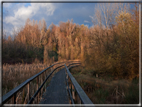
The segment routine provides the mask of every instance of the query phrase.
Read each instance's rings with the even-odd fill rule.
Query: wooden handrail
[[[67,73],[81,101],[83,104],[93,104],[92,101],[88,97],[84,91],[75,79],[70,72],[67,66],[66,66],[66,64],[64,64],[65,66]],[[71,66],[70,68],[74,67],[74,66]],[[76,66],[76,65],[75,65]]]
[[[19,86],[16,87],[4,95],[2,98],[2,104],[6,103],[8,100],[14,96],[14,100],[16,96],[16,94],[19,90],[26,86],[29,83],[37,77],[43,73],[47,70],[53,67],[54,65],[61,64],[61,63],[65,63],[65,62],[57,62],[48,67],[37,74],[28,79],[22,83]],[[56,67],[53,71],[55,71],[59,67]],[[53,72],[50,73],[49,75],[52,74]],[[73,62],[73,61],[69,61],[69,62]],[[14,103],[15,103],[15,100]],[[67,61],[66,61],[67,62]],[[74,61],[75,62],[75,61]]]

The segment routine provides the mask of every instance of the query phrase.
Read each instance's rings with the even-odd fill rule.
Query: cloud
[[[90,15],[92,16],[94,13],[94,7],[95,3],[86,3],[88,4],[82,3],[28,3],[30,4],[24,3],[18,3],[20,4],[13,3],[12,5],[5,7],[8,11],[9,12],[6,16],[5,14],[3,19],[4,21],[4,28],[8,29],[7,31],[11,32],[10,30],[16,29],[21,27],[24,26],[25,23],[27,18],[30,18],[30,20],[34,20],[33,19],[38,21],[44,18],[47,24],[47,28],[52,22],[56,25],[58,25],[60,21],[67,22],[65,21],[73,19],[73,22],[77,24],[86,24],[86,23],[90,26],[92,25]]]
[[[93,19],[93,16],[88,16],[92,19]]]
[[[18,9],[14,9],[13,13],[13,17],[12,15],[5,16],[5,18],[3,19],[6,24],[12,24],[14,28],[18,28],[16,27],[20,26],[24,25],[26,20],[29,18],[31,19],[38,15],[38,17],[44,16],[43,15],[49,16],[53,15],[53,14],[55,10],[56,9],[54,5],[50,3],[30,3],[32,4],[27,7],[24,6],[24,4],[19,7]],[[40,13],[40,16],[39,15]]]
[[[83,26],[89,27],[90,26],[86,24],[86,25]]]
[[[85,20],[83,21],[86,23],[91,23],[89,21]]]

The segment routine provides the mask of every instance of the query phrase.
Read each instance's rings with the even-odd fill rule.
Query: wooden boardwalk
[[[65,68],[61,70],[56,73],[52,79],[49,86],[47,87],[46,91],[43,95],[41,100],[39,104],[69,104],[69,98],[68,93],[66,87],[66,79]]]
[[[32,104],[35,99],[41,97],[41,96],[38,95],[41,90],[42,89],[43,89],[45,93],[41,93],[42,97],[41,101],[40,102],[38,101],[35,103],[40,104],[78,104],[91,104],[94,106],[92,102],[88,97],[84,91],[72,75],[69,70],[70,68],[75,67],[81,64],[80,62],[72,61],[68,61],[68,65],[67,67],[66,64],[67,62],[60,62],[53,64],[35,75],[25,81],[18,86],[13,89],[7,93],[2,97],[2,104],[9,103],[8,101],[10,100],[10,103],[15,104],[17,104],[16,100],[17,96],[17,93],[21,91],[23,94],[23,96],[25,92],[26,91],[21,89],[26,88],[28,97],[26,96],[28,103],[26,104]],[[45,84],[49,78],[53,73],[53,72],[59,68],[64,67],[62,66],[66,67],[57,72],[51,80],[51,81],[48,87],[44,87]],[[35,80],[36,78],[36,82],[34,84],[38,87],[33,87],[37,89],[37,90],[32,96],[30,92],[31,89],[30,86],[31,86],[31,82]],[[51,70],[51,72],[49,75],[45,75],[47,74],[47,70]],[[58,65],[53,69],[52,68],[56,65]],[[42,76],[42,78],[40,77],[39,79],[39,76]],[[67,77],[66,79],[66,75],[67,73]],[[41,84],[40,86],[38,85]],[[59,65],[57,64],[61,64]]]

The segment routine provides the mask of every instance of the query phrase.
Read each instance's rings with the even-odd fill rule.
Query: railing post
[[[25,89],[23,87],[23,94],[22,101],[24,104],[25,94]]]
[[[68,75],[66,71],[66,80],[68,83]],[[68,90],[68,86],[66,85],[67,90]]]
[[[75,89],[73,83],[72,85],[72,95],[74,102],[75,100]]]
[[[42,73],[42,84],[44,80],[44,73]],[[43,94],[43,90],[44,86],[41,90],[41,94]]]
[[[40,85],[38,86],[41,86],[42,82],[42,75],[41,73],[40,80]],[[39,100],[42,94],[42,87],[41,90],[38,92],[40,93],[39,98]]]
[[[14,94],[12,98],[12,103],[15,104],[16,104],[16,94]]]
[[[37,78],[37,91],[39,87],[39,75]],[[39,99],[39,94],[38,92],[37,99],[37,103]]]
[[[71,90],[71,81],[69,77],[68,81],[69,85],[69,89]]]
[[[69,92],[73,92],[71,90],[71,81],[69,77],[68,79],[69,89],[67,89],[71,91]],[[71,105],[71,101],[70,99],[70,103]]]
[[[45,78],[47,78],[47,74],[48,70],[46,70],[45,73]],[[46,92],[47,82],[46,80],[45,86],[45,90]]]
[[[30,99],[30,81],[27,85],[28,95],[28,102]]]
[[[46,70],[44,73],[44,81],[46,78]],[[46,84],[45,82],[44,89],[44,93],[46,89]]]

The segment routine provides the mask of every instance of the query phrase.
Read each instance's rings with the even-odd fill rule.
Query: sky
[[[30,20],[34,20],[33,19],[38,21],[40,20],[45,19],[46,23],[47,23],[47,27],[52,23],[54,23],[56,25],[58,25],[60,21],[67,22],[67,20],[69,20],[73,19],[73,22],[81,25],[82,24],[89,26],[92,26],[93,24],[91,20],[91,16],[93,16],[95,3],[57,3],[4,3],[3,6],[3,27],[6,32],[12,34],[12,33],[14,29],[17,30],[21,27],[24,26],[25,22],[29,17]]]
[[[14,30],[17,31],[23,26],[28,18],[31,20],[33,20],[33,19],[38,21],[44,19],[45,19],[47,26],[47,27],[53,23],[56,25],[58,25],[60,21],[67,22],[67,20],[69,20],[73,19],[73,22],[79,24],[79,25],[83,24],[89,27],[93,26],[92,19],[92,18],[94,14],[94,9],[96,5],[96,3],[3,3],[3,30],[6,34],[7,35],[12,35]],[[68,0],[64,0],[66,1]]]

